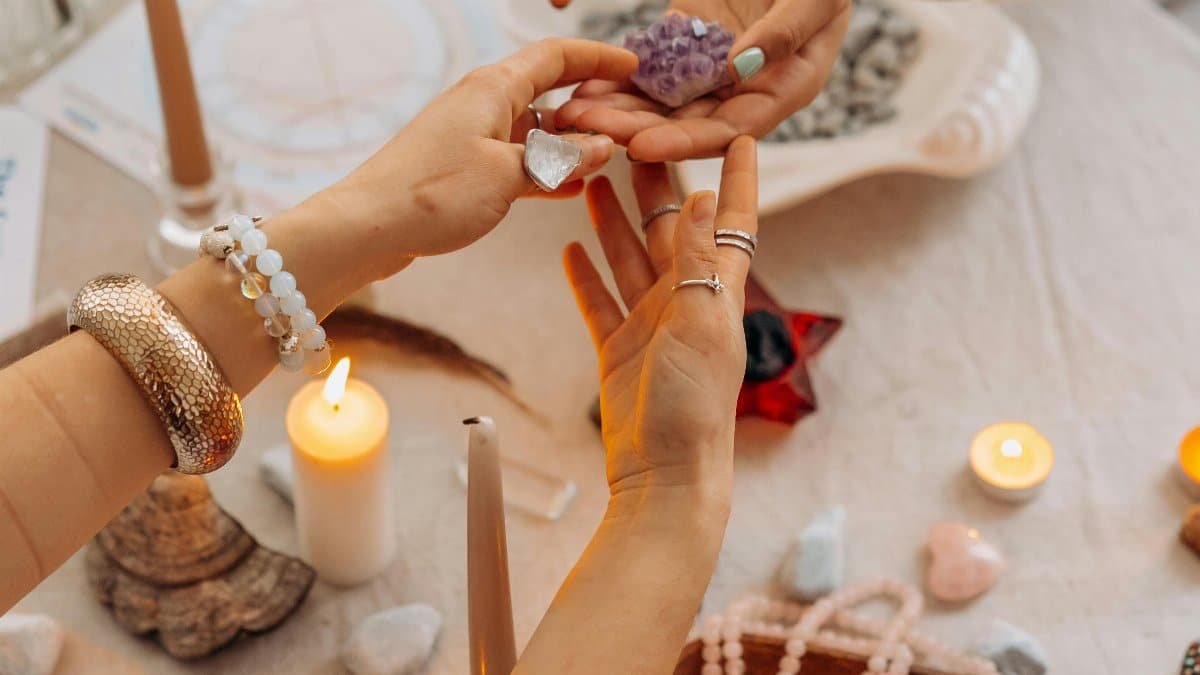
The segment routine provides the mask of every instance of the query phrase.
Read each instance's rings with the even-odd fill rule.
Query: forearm
[[[117,360],[86,333],[79,332],[32,355],[0,372],[0,429],[6,440],[0,447],[0,614],[67,559],[174,459],[174,454],[161,423]],[[360,286],[401,268],[403,262],[364,257],[374,234],[369,227],[344,223],[338,202],[324,194],[263,224],[271,246],[283,254],[286,269],[295,275],[314,312],[323,317]],[[264,333],[263,320],[240,293],[238,279],[216,260],[201,258],[161,283],[158,289],[207,348],[237,393],[244,396],[270,372],[277,361],[275,342]]]
[[[672,673],[715,567],[728,516],[728,495],[726,489],[689,486],[629,491],[614,496],[605,517],[582,556],[562,586],[515,668],[515,675],[539,675],[543,673],[661,675]]]

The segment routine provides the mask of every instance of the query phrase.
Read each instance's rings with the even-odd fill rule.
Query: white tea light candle
[[[990,425],[979,432],[972,442],[970,450],[970,465],[975,478],[985,493],[1000,500],[1012,502],[1024,502],[1036,496],[1051,472],[1054,460],[1053,449],[1048,440],[1029,424],[1021,423],[998,423]]]
[[[301,556],[316,569],[321,580],[337,585],[353,585],[367,581],[383,570],[392,558],[396,549],[389,451],[386,446],[389,417],[387,406],[379,392],[363,381],[348,378],[350,359],[342,358],[325,381],[308,382],[291,400],[286,417],[286,427],[291,444],[295,476],[294,507]]]

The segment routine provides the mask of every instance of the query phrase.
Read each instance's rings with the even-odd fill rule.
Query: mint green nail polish
[[[733,62],[734,67],[738,75],[739,81],[744,82],[750,79],[761,70],[765,63],[765,55],[762,49],[755,46],[744,51],[734,57]]]

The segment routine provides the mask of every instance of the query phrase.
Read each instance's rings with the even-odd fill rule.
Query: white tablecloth
[[[1007,6],[1040,50],[1044,73],[1042,103],[1015,155],[990,174],[962,182],[899,174],[860,181],[764,222],[756,272],[784,304],[839,314],[847,323],[813,367],[821,411],[792,429],[748,420],[739,429],[734,513],[706,608],[715,610],[742,592],[767,587],[790,533],[821,506],[840,502],[849,508],[849,579],[886,575],[920,581],[924,533],[937,519],[954,518],[977,526],[1008,555],[1010,570],[993,591],[966,608],[930,607],[922,626],[961,646],[998,616],[1036,633],[1050,652],[1056,673],[1163,674],[1176,672],[1182,651],[1200,631],[1200,560],[1177,542],[1177,527],[1189,502],[1170,473],[1175,445],[1200,416],[1200,114],[1200,41],[1148,0],[1034,0]],[[337,673],[336,648],[360,618],[397,603],[426,601],[445,613],[446,625],[429,673],[455,675],[467,672],[464,497],[451,472],[465,438],[458,419],[486,412],[500,419],[507,452],[552,467],[580,483],[580,497],[561,522],[549,524],[511,515],[509,532],[518,639],[525,641],[601,515],[606,494],[599,441],[584,413],[596,390],[591,348],[559,268],[559,249],[577,237],[598,253],[580,202],[538,202],[521,204],[498,233],[465,252],[417,264],[379,289],[384,309],[437,327],[511,372],[519,389],[557,421],[552,431],[537,428],[491,391],[418,362],[384,365],[380,354],[363,354],[361,374],[379,386],[391,402],[397,485],[402,496],[400,557],[383,578],[347,592],[319,585],[295,617],[270,634],[241,642],[204,662],[177,665],[149,641],[129,638],[88,595],[77,555],[18,606],[63,619],[71,633],[62,673]],[[72,289],[95,273],[121,269],[150,274],[140,248],[154,206],[151,195],[61,138],[53,143],[39,293]],[[295,551],[289,508],[256,479],[256,456],[284,438],[281,413],[298,380],[277,374],[247,401],[248,435],[241,455],[211,480],[219,500],[267,545]],[[1044,495],[1022,508],[985,500],[965,474],[966,445],[978,427],[1004,418],[1032,421],[1056,444],[1058,465]]]

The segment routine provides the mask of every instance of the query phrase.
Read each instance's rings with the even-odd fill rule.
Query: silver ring
[[[731,246],[736,247],[746,252],[752,260],[755,254],[756,247],[739,238],[731,237],[717,237],[715,242],[717,246]]]
[[[678,291],[679,289],[691,286],[706,286],[715,294],[720,294],[725,290],[725,286],[721,281],[717,273],[714,273],[710,278],[700,279],[691,279],[678,282],[672,287],[672,291]]]
[[[528,177],[543,191],[552,192],[559,188],[583,161],[583,150],[578,142],[534,128],[529,131],[525,140],[523,167]]]
[[[534,120],[534,128],[543,129],[543,119],[541,111],[539,110],[531,103],[526,108],[533,114]]]
[[[647,212],[643,218],[641,223],[641,227],[644,231],[652,221],[663,215],[670,213],[680,213],[683,207],[678,203],[668,203],[656,207]]]
[[[756,236],[746,231],[738,229],[731,229],[723,228],[715,230],[714,236],[718,238],[723,237],[734,237],[745,241],[755,247],[759,244]]]

